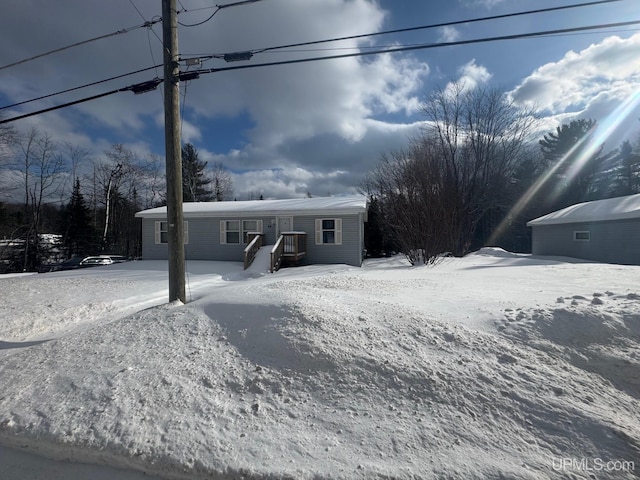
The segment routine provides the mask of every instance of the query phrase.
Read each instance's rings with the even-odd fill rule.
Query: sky
[[[366,260],[361,268],[342,265],[310,265],[268,273],[269,248],[263,247],[247,271],[240,262],[188,262],[189,303],[167,303],[167,261],[136,261],[78,270],[30,275],[0,275],[0,457],[4,480],[165,479],[207,478],[282,479],[514,479],[597,478],[601,480],[637,480],[639,471],[640,405],[640,302],[637,266],[610,265],[560,257],[536,257],[487,247],[462,258],[445,258],[434,266],[411,266],[403,256]],[[127,469],[117,473],[103,466]]]
[[[293,198],[308,194],[320,196],[356,193],[366,173],[375,167],[382,154],[405,147],[425,120],[420,107],[430,93],[460,79],[471,88],[484,85],[501,88],[521,104],[536,108],[544,132],[577,118],[593,118],[606,125],[612,111],[620,122],[602,138],[610,150],[625,138],[637,138],[640,73],[640,29],[639,25],[568,34],[425,49],[398,53],[210,73],[181,85],[182,141],[194,144],[202,160],[221,163],[233,173],[235,197]],[[3,66],[79,42],[157,20],[161,13],[161,1],[117,0],[110,2],[12,1],[5,7],[0,23],[0,107],[162,64],[161,23],[87,43],[7,68]],[[178,20],[185,25],[205,22],[198,26],[179,26],[179,52],[185,58],[251,50],[477,18],[578,3],[564,0],[435,0],[430,2],[379,0],[267,0],[221,9],[208,21],[217,4],[210,0],[180,0]],[[162,88],[140,95],[124,92],[14,122],[15,127],[24,132],[35,126],[59,141],[77,145],[99,158],[117,142],[143,157],[151,153],[164,156]],[[380,49],[393,46],[457,41],[636,20],[640,20],[636,0],[623,0],[613,3],[511,18],[376,36],[257,53],[245,65]],[[1,111],[6,118],[94,95],[163,76],[160,68]],[[215,58],[202,62],[202,68],[220,68],[239,65]]]

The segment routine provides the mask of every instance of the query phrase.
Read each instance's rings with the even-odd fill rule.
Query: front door
[[[279,237],[280,236],[282,232],[288,232],[292,231],[293,227],[293,217],[277,217],[277,235],[275,236]]]

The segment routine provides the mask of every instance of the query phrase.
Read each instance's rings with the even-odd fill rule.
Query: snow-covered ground
[[[91,465],[53,477],[63,463],[42,463],[43,478],[91,478],[113,478],[94,465],[124,468],[133,479],[137,470],[159,478],[332,479],[512,478],[517,479],[580,478],[639,478],[640,467],[640,267],[597,264],[568,259],[534,257],[485,248],[462,259],[448,258],[433,267],[410,267],[402,257],[369,261],[361,268],[342,266],[307,266],[266,274],[260,260],[245,273],[237,263],[188,262],[190,303],[167,305],[166,262],[141,261],[81,270],[0,279],[0,445],[0,461],[11,478],[25,478],[27,454]]]

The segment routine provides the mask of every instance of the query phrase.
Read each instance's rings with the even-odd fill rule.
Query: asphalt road
[[[26,450],[6,447],[0,445],[0,477],[4,480],[132,480],[156,480],[160,477],[146,475],[141,472],[130,470],[124,470],[102,465],[94,465],[52,460],[32,453]]]

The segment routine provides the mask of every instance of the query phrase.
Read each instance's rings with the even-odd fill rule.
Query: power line
[[[4,110],[36,101],[48,98],[62,94],[93,86],[129,76],[162,67],[162,64],[148,67],[124,74],[97,81],[49,94],[35,98],[0,107],[0,110]]]
[[[147,21],[143,24],[119,30],[118,31],[92,38],[66,46],[59,48],[28,58],[2,66],[0,66],[0,70],[1,70],[15,66],[40,58],[56,53],[72,48],[103,39],[127,33],[136,29],[150,26],[161,21],[161,17],[151,21]]]
[[[130,3],[137,12],[142,19],[146,22],[146,18],[144,16],[135,4],[133,0],[129,0]]]
[[[186,24],[178,22],[179,25],[186,27],[193,27],[205,24],[209,21],[221,10],[225,8],[247,4],[259,2],[263,0],[243,0],[232,3],[220,5],[216,5],[216,10],[206,19],[200,22],[193,24]],[[187,11],[185,8],[183,11]]]
[[[408,47],[424,45],[423,43],[419,43],[401,44],[396,43],[392,44],[366,45],[347,47],[334,47],[318,48],[300,49],[284,50],[276,52],[275,51],[263,52],[266,53],[300,53],[323,52],[339,51],[360,50],[388,49],[400,47]],[[549,37],[556,36],[560,37],[569,36],[585,35],[594,34],[591,32],[575,32],[571,33],[560,33],[555,35],[551,34],[547,35]],[[629,28],[627,29],[614,29],[604,32],[608,34],[618,33],[637,32],[639,28]],[[220,54],[211,58],[223,58],[231,54]],[[253,53],[251,50],[247,53]]]
[[[640,20],[634,20],[632,21],[576,27],[528,33],[481,38],[468,40],[413,45],[337,55],[317,57],[313,57],[256,64],[251,64],[205,69],[194,71],[200,74],[214,73],[225,71],[281,65],[301,63],[306,63],[316,61],[375,55],[387,53],[394,53],[407,51],[465,45],[498,41],[514,40],[540,37],[602,29],[640,24]]]
[[[129,0],[130,3],[136,11],[141,18],[145,21],[145,25],[148,26],[147,34],[148,33],[150,29],[156,37],[160,42],[162,45],[162,41],[160,38],[153,29],[152,26],[154,24],[162,21],[162,18],[157,16],[153,17],[153,18],[158,20],[156,20],[152,22],[147,21],[147,20],[136,5],[135,4],[133,0]],[[153,58],[153,53],[152,56]],[[155,59],[154,62],[155,64]]]
[[[455,21],[451,22],[413,27],[387,31],[356,35],[316,41],[285,45],[252,50],[251,53],[261,53],[288,48],[359,38],[425,29],[491,20],[509,17],[540,13],[607,3],[617,2],[622,0],[597,0],[599,1],[547,8],[487,17]],[[158,68],[163,65],[155,65],[155,66],[83,85],[5,106],[0,107],[0,111],[47,98],[77,90],[149,70]],[[200,8],[193,10],[194,11],[212,8],[217,8],[216,12],[221,9],[247,3],[254,3],[262,0],[246,0],[220,6]],[[155,18],[150,22],[147,21],[132,0],[129,0],[138,13],[146,23],[142,26],[149,26],[157,38],[157,35],[150,26],[163,20],[159,17]],[[217,54],[215,55],[207,55],[208,58],[223,58],[230,54]],[[362,46],[357,48],[381,48],[373,46]],[[418,46],[422,44],[414,44],[408,46]],[[153,60],[153,53],[150,45],[151,54]],[[339,50],[338,48],[325,50]],[[206,57],[200,54],[199,58]]]
[[[7,119],[0,120],[0,124],[8,123],[13,121],[22,119],[56,110],[75,105],[115,94],[121,92],[130,91],[136,94],[141,94],[156,89],[159,84],[164,80],[156,77],[155,79],[131,85],[99,94],[77,100],[54,106]],[[180,79],[189,79],[198,78],[198,72],[187,72],[189,75],[180,74]]]
[[[181,72],[179,76],[180,80],[190,80],[198,78],[200,74],[214,73],[226,71],[304,63],[319,61],[376,55],[390,53],[465,45],[532,38],[602,29],[634,25],[640,25],[640,19],[632,21],[593,25],[518,34],[457,41],[424,44],[345,54],[328,56],[306,58],[256,64],[250,64]],[[0,124],[8,123],[17,120],[99,98],[123,91],[132,91],[136,93],[143,93],[156,87],[163,80],[157,78],[150,81],[121,88],[112,91],[30,113],[8,119],[0,120]]]
[[[536,14],[583,7],[617,2],[625,0],[597,0],[597,1],[531,10],[522,12],[517,12],[470,19],[446,22],[434,24],[392,30],[381,32],[376,32],[367,34],[355,35],[309,42],[305,42],[283,46],[271,47],[263,49],[252,50],[253,53],[260,53],[272,50],[301,46],[362,38],[397,33],[403,33],[413,31],[459,25],[467,23],[472,23],[509,18],[526,15]]]
[[[84,98],[74,101],[33,112],[8,119],[0,120],[0,124],[8,123],[14,121],[45,113],[59,109],[93,100],[111,95],[117,93],[128,90],[130,87],[126,87],[117,89],[107,92]]]
[[[303,46],[357,39],[384,35],[401,33],[450,26],[509,18],[520,16],[537,14],[584,7],[619,2],[625,0],[596,0],[596,1],[553,7],[490,16],[424,25],[391,30],[339,37],[314,41],[303,42],[265,48],[254,49],[250,50],[253,54],[282,49]],[[215,58],[221,58],[224,54],[216,54],[209,56]]]

